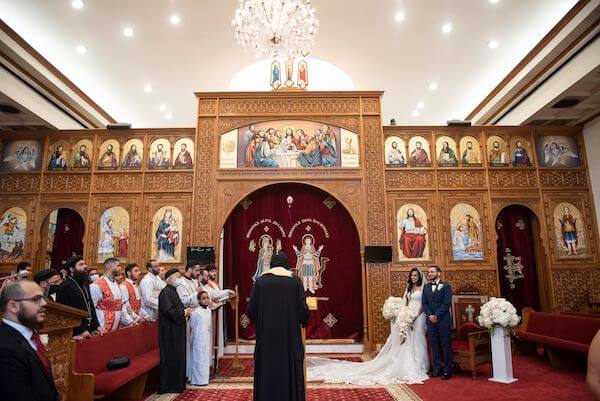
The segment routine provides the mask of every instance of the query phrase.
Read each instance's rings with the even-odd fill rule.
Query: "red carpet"
[[[552,369],[549,364],[536,357],[516,355],[514,359],[514,376],[520,380],[510,385],[491,382],[487,379],[491,376],[491,366],[480,366],[477,379],[473,380],[469,372],[464,371],[456,372],[450,380],[446,381],[436,378],[426,381],[424,385],[411,385],[410,388],[421,398],[425,401],[443,400],[448,401],[538,401],[593,401],[592,395],[588,392],[583,373]]]
[[[220,377],[253,377],[254,373],[254,363],[253,358],[239,358],[238,361],[242,365],[243,369],[233,369],[232,365],[234,360],[233,358],[224,358],[219,361],[219,368],[218,372]],[[357,362],[362,362],[363,358],[357,357],[328,356],[329,358]]]
[[[308,389],[308,401],[394,401],[394,398],[383,388],[357,389]],[[253,396],[252,389],[190,389],[181,394],[175,401],[252,401]]]

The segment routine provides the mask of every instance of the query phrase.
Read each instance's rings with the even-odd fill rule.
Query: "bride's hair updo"
[[[415,268],[413,268],[409,273],[407,282],[406,293],[406,297],[407,305],[409,300],[412,289],[415,285],[419,287],[423,285],[423,278],[419,269]],[[417,272],[419,278],[417,282],[413,284],[411,277],[413,273],[413,272]]]

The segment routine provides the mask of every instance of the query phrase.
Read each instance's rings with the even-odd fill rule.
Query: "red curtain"
[[[529,209],[518,205],[512,205],[503,209],[498,216],[496,222],[496,228],[498,236],[498,260],[501,294],[515,306],[519,314],[522,308],[529,306],[539,310],[539,298],[532,225],[536,219]],[[515,278],[512,283],[507,276],[509,272],[505,266],[515,270],[517,276],[522,274],[522,277]]]
[[[334,338],[362,338],[362,305],[361,266],[358,234],[352,218],[341,204],[325,192],[311,186],[300,184],[276,184],[264,188],[252,194],[238,205],[229,217],[224,228],[224,282],[226,288],[233,288],[237,283],[240,293],[240,338],[254,339],[254,327],[242,317],[246,310],[263,241],[276,247],[279,239],[283,251],[288,255],[291,268],[296,268],[297,258],[293,245],[301,251],[303,240],[313,236],[315,251],[323,246],[320,256],[322,275],[322,288],[316,290],[316,297],[329,297],[328,301],[319,302],[319,310],[312,312],[307,329],[307,338],[325,339]],[[233,336],[233,314],[229,311],[228,319],[229,337]],[[290,206],[287,199],[293,200]]]
[[[52,251],[51,267],[59,270],[63,268],[63,263],[74,254],[83,255],[83,238],[85,229],[83,220],[78,213],[71,209],[65,208],[58,209],[56,228]]]

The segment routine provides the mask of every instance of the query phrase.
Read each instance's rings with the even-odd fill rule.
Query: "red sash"
[[[141,300],[137,299],[135,289],[133,285],[129,282],[126,279],[123,283],[125,286],[128,292],[129,296],[129,302],[131,306],[132,311],[137,315],[139,315],[140,310],[141,306]]]
[[[121,299],[115,300],[111,289],[104,276],[96,281],[96,283],[100,288],[102,292],[103,298],[99,300],[97,304],[96,309],[104,311],[104,327],[106,331],[111,331],[115,320],[115,314],[117,311],[121,311],[122,305]]]

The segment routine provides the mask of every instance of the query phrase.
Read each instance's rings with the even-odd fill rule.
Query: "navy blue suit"
[[[450,313],[450,309],[452,298],[452,291],[450,285],[440,280],[434,292],[432,283],[430,283],[424,286],[422,304],[427,317],[427,323],[428,337],[433,359],[433,372],[438,373],[451,374],[451,335],[452,321]],[[437,316],[438,322],[434,324],[428,318],[432,315]]]

